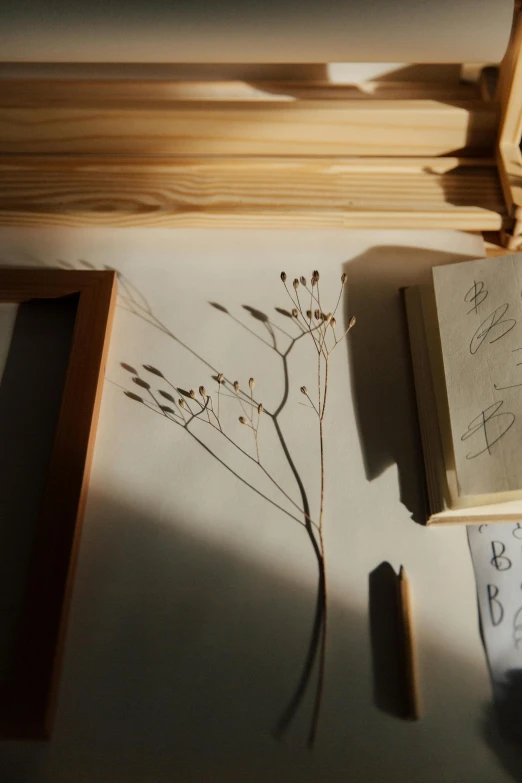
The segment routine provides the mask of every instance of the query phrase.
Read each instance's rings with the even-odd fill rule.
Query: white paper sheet
[[[504,730],[514,735],[522,735],[522,567],[522,523],[510,524],[488,524],[468,527],[468,537],[475,571],[482,632],[487,652],[498,712]]]

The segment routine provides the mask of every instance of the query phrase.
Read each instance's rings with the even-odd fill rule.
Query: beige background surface
[[[481,239],[466,234],[425,232],[308,232],[105,230],[0,230],[0,259],[3,264],[116,267],[132,285],[134,308],[122,300],[116,313],[66,651],[55,732],[48,746],[5,742],[0,748],[0,765],[9,783],[120,781],[286,781],[518,781],[521,757],[498,738],[492,716],[490,685],[478,628],[475,588],[465,528],[426,530],[411,519],[420,509],[418,456],[408,355],[398,287],[422,281],[431,265],[482,254]],[[311,629],[316,581],[316,564],[301,527],[251,491],[174,424],[124,396],[122,387],[139,392],[120,363],[153,365],[182,387],[211,386],[209,364],[245,385],[252,374],[256,379],[256,395],[270,409],[282,393],[281,360],[254,335],[266,337],[265,328],[242,305],[258,308],[286,330],[293,325],[273,307],[288,307],[278,274],[307,275],[318,267],[325,296],[334,301],[342,271],[349,275],[342,316],[358,316],[349,349],[339,346],[333,356],[327,438],[328,482],[326,537],[330,583],[330,629],[325,700],[316,749],[311,753],[304,747],[312,700],[309,693],[285,740],[277,743],[270,734],[296,684]],[[411,578],[424,719],[415,725],[400,721],[374,706],[368,603],[368,575],[383,561],[406,568]],[[302,340],[290,364],[290,397],[281,421],[312,502],[317,499],[317,441],[311,412],[300,405],[299,385],[313,387],[314,366]],[[261,446],[267,463],[293,495],[296,489],[267,420]],[[231,412],[230,427],[250,445]],[[227,309],[229,314],[208,305],[210,300]],[[224,449],[224,460],[236,457]]]

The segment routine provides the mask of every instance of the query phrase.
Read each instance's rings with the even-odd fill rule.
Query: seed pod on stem
[[[287,276],[285,272],[283,271],[280,276],[283,283],[285,283],[287,278]]]
[[[190,390],[189,393],[189,395],[191,399],[195,399],[196,397],[194,390]]]
[[[199,393],[203,399],[204,398],[206,397],[206,391],[204,386],[202,384],[199,388]]]
[[[293,281],[293,286],[296,291],[299,286],[299,282],[298,278],[295,278]]]
[[[240,416],[239,418],[239,422],[242,424],[246,424],[246,420],[244,416]]]
[[[251,377],[249,380],[249,388],[252,389],[254,388],[255,384],[254,378]]]
[[[259,415],[261,415],[263,412],[263,405],[260,403],[257,410]]]
[[[234,389],[236,392],[236,394],[239,390],[239,382],[236,380],[233,385]]]
[[[298,318],[298,310],[295,308],[293,308],[292,311],[292,315],[294,318]]]
[[[306,386],[302,386],[301,385],[300,390],[303,395],[307,395],[308,394]]]

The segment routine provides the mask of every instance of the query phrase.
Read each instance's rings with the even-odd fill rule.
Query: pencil
[[[402,681],[404,685],[405,717],[410,720],[418,720],[420,716],[418,687],[415,656],[414,645],[409,581],[403,566],[401,566],[398,578],[398,595],[400,630],[400,659],[402,666]]]

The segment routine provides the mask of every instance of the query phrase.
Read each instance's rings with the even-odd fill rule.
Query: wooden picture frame
[[[6,682],[0,689],[0,736],[4,738],[48,738],[52,726],[72,583],[92,455],[116,292],[116,273],[109,271],[81,271],[18,269],[0,269],[0,303],[22,303],[37,299],[48,299],[77,295],[78,301],[65,380],[45,487],[36,522],[35,539],[11,670]]]

